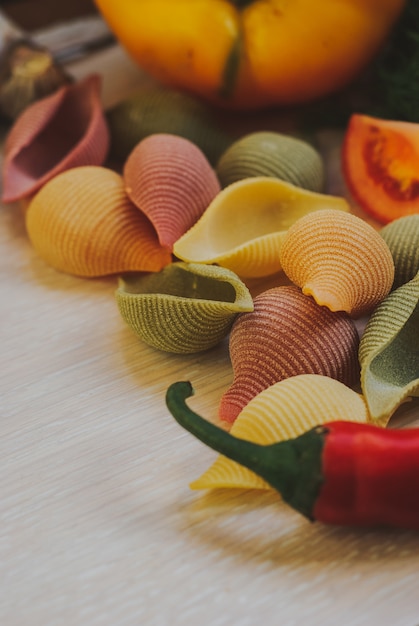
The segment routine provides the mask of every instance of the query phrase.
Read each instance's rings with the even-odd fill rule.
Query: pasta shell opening
[[[236,316],[241,312],[253,310],[253,300],[246,286],[235,274],[223,268],[178,262],[170,265],[154,275],[136,275],[122,276],[116,294],[116,299],[121,316],[142,341],[160,350],[176,353],[193,353],[209,349],[218,343],[227,335]]]
[[[101,165],[107,156],[109,145],[109,135],[100,100],[101,78],[95,74],[80,82],[63,87],[53,94],[31,105],[18,118],[8,134],[5,146],[5,159],[3,167],[3,202],[10,203],[33,194],[47,181],[66,169],[84,165]]]
[[[284,181],[268,177],[255,177],[233,183],[221,191],[214,199],[194,226],[174,243],[173,252],[176,257],[188,262],[215,263],[228,268],[243,277],[254,278],[270,275],[282,270],[279,255],[282,241],[289,227],[302,216],[331,206],[340,211],[349,211],[349,206],[343,198],[325,195],[304,190]]]

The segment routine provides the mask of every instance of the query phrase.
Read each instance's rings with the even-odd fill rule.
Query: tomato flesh
[[[402,216],[419,213],[419,124],[381,119],[362,115],[354,114],[350,119],[343,143],[342,156],[342,167],[345,180],[350,193],[362,209],[382,223],[388,223]]]

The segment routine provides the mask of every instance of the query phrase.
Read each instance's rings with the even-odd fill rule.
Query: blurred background
[[[21,27],[21,28],[30,32],[47,27],[58,22],[70,20],[85,16],[93,16],[98,14],[95,6],[92,0],[71,0],[71,2],[57,2],[57,0],[2,0],[0,3],[0,9]]]

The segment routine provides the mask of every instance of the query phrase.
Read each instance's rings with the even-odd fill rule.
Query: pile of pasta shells
[[[295,436],[314,425],[334,419],[372,422],[385,427],[400,404],[419,393],[419,215],[403,217],[378,230],[354,214],[348,199],[326,193],[323,158],[314,146],[303,138],[270,131],[254,132],[235,139],[219,129],[208,108],[184,93],[148,86],[105,113],[100,100],[100,76],[91,76],[78,83],[65,86],[26,109],[15,122],[6,139],[3,173],[3,201],[23,204],[28,236],[39,257],[58,271],[82,277],[117,276],[116,306],[135,339],[162,351],[184,354],[205,351],[227,339],[234,381],[219,400],[218,416],[235,435],[264,444]],[[259,477],[221,456],[206,473],[192,484],[192,488],[233,487],[269,488]],[[255,284],[269,277],[271,286],[253,295]],[[361,337],[356,322],[363,317],[367,323]]]

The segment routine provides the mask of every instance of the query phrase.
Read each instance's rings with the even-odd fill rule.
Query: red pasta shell
[[[6,138],[3,171],[3,202],[10,203],[32,195],[49,180],[58,174],[73,167],[85,165],[102,165],[106,158],[109,148],[109,134],[100,99],[101,79],[99,75],[90,75],[82,81],[63,87],[51,95],[36,102],[27,108],[17,119]]]
[[[199,218],[220,190],[220,184],[214,171],[201,149],[189,140],[179,136],[162,133],[158,133],[149,136],[138,143],[126,161],[123,174],[127,193],[133,202],[152,222],[157,232],[160,244],[172,250],[174,244]]]
[[[230,353],[234,376],[233,383],[223,396],[219,408],[219,417],[231,423],[252,398],[271,385],[291,376],[302,374],[318,374],[331,377],[351,387],[359,381],[359,367],[358,358],[359,336],[353,320],[344,312],[332,312],[327,307],[319,306],[311,297],[305,296],[297,286],[281,286],[267,290],[254,298],[254,312],[240,314],[234,322],[230,336]]]

